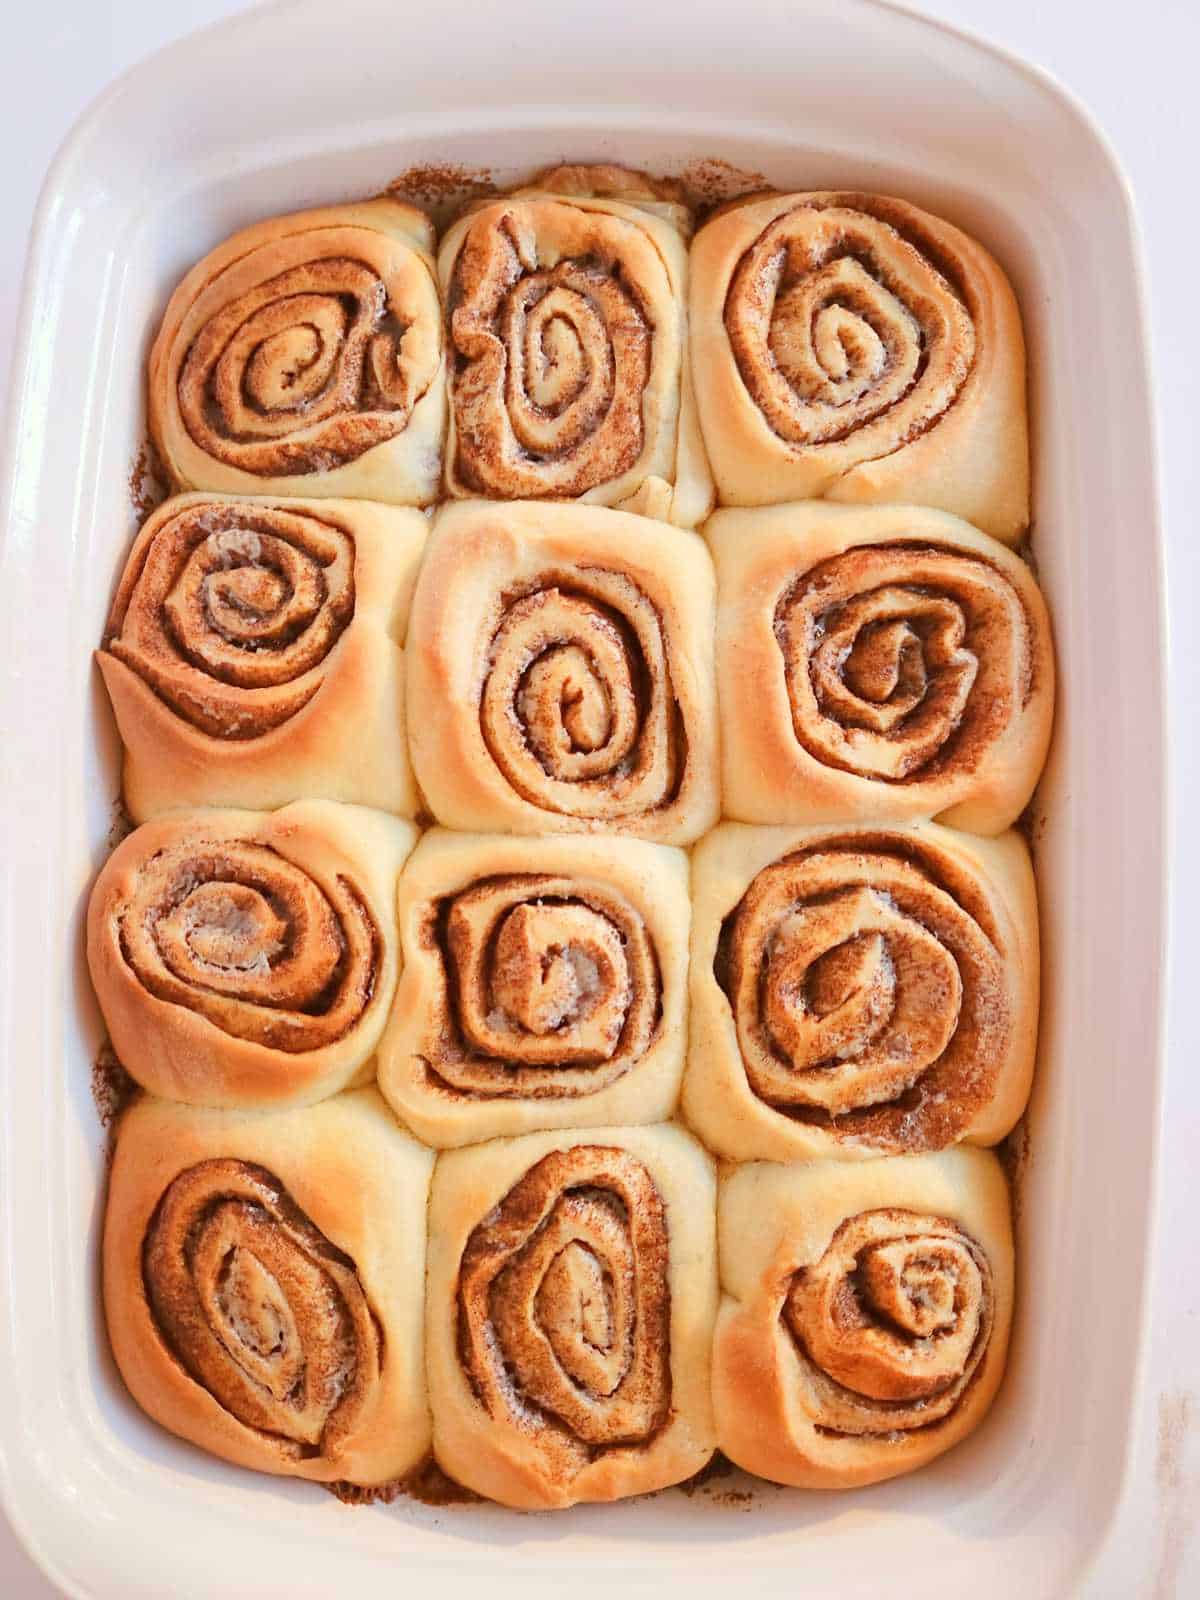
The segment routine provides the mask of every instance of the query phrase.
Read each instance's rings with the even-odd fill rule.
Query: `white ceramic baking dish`
[[[3,1196],[0,1428],[7,1509],[33,1554],[67,1593],[97,1597],[382,1594],[414,1579],[454,1596],[478,1579],[495,1595],[649,1589],[680,1577],[702,1596],[751,1583],[757,1591],[935,1596],[1141,1592],[1138,1550],[1105,1556],[1104,1578],[1089,1577],[1118,1501],[1137,1380],[1158,1106],[1164,871],[1163,633],[1155,482],[1136,245],[1124,184],[1106,148],[1081,113],[1044,78],[962,37],[868,1],[570,5],[531,0],[462,9],[371,0],[297,0],[253,12],[156,56],[118,84],[77,127],[46,182],[32,252],[5,485],[4,617]],[[1036,477],[1036,558],[1056,622],[1063,693],[1037,837],[1046,958],[1042,1051],[1021,1200],[1021,1298],[1009,1379],[989,1422],[969,1443],[916,1477],[842,1498],[761,1488],[750,1498],[700,1492],[532,1519],[490,1509],[344,1508],[315,1488],[246,1475],[200,1455],[144,1421],[120,1388],[99,1326],[96,1261],[105,1150],[88,1083],[100,1029],[81,960],[80,908],[106,846],[117,783],[114,734],[89,660],[134,523],[127,480],[142,433],[141,376],[148,338],[181,269],[232,229],[262,215],[374,190],[418,161],[488,166],[499,179],[556,158],[612,159],[664,170],[718,155],[786,187],[862,187],[904,194],[976,231],[1013,274],[1030,334]]]

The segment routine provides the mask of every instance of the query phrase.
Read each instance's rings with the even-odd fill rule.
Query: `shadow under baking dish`
[[[587,11],[530,0],[455,18],[440,8],[400,10],[363,0],[295,0],[237,18],[138,67],[81,123],[47,181],[31,263],[8,470],[8,534],[2,580],[11,663],[1,707],[16,778],[5,795],[7,950],[0,964],[4,1058],[0,1208],[6,1317],[0,1321],[0,1435],[8,1510],[38,1559],[66,1592],[96,1596],[381,1593],[410,1575],[457,1592],[478,1577],[498,1596],[569,1584],[580,1597],[685,1575],[692,1588],[713,1596],[752,1570],[755,1589],[873,1594],[886,1585],[927,1596],[1050,1595],[1078,1587],[1116,1508],[1137,1374],[1156,1131],[1164,890],[1161,594],[1155,480],[1135,242],[1123,182],[1101,140],[1061,93],[1022,67],[948,32],[872,3],[608,6]],[[902,194],[975,232],[1009,270],[1023,307],[1031,355],[1037,566],[1054,617],[1061,678],[1057,731],[1035,827],[1045,954],[1042,1046],[1021,1195],[1018,1317],[1007,1382],[987,1423],[970,1441],[917,1476],[849,1495],[802,1494],[726,1477],[698,1491],[532,1518],[485,1506],[346,1509],[313,1487],[243,1474],[155,1429],[129,1403],[106,1350],[95,1279],[105,1151],[89,1088],[100,1028],[82,964],[81,907],[106,845],[118,783],[115,739],[89,662],[134,525],[128,478],[143,433],[141,367],[168,292],[185,267],[233,229],[264,215],[371,192],[421,161],[488,168],[498,183],[555,159],[612,160],[668,173],[717,156],[784,188],[861,187]]]

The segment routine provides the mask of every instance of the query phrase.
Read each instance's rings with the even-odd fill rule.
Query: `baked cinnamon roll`
[[[572,499],[621,508],[691,527],[710,509],[713,491],[693,409],[684,311],[691,216],[673,187],[615,167],[559,167],[503,198],[482,200],[450,228],[439,250],[439,270],[446,301],[451,368],[446,484],[449,495],[506,499]]]
[[[875,1482],[920,1468],[962,1440],[985,1416],[1003,1375],[1012,1312],[1014,1272],[1008,1189],[999,1163],[989,1151],[961,1149],[934,1155],[894,1158],[866,1164],[747,1164],[722,1179],[719,1207],[719,1243],[723,1294],[714,1347],[713,1389],[719,1448],[743,1468],[779,1483],[806,1488],[847,1488]]]
[[[616,1499],[680,1482],[704,1466],[713,1449],[708,1363],[716,1303],[713,1169],[709,1157],[681,1129],[661,1126],[642,1129],[591,1129],[584,1133],[542,1133],[475,1146],[440,1157],[431,1194],[427,1334],[435,1456],[451,1477],[504,1504],[532,1510]]]
[[[125,748],[123,797],[135,822],[184,805],[240,805],[267,810],[306,796],[342,800],[413,816],[418,804],[404,729],[403,647],[411,595],[428,525],[418,511],[358,501],[276,500],[190,495],[168,501],[148,520],[129,555],[98,658]]]
[[[310,1108],[249,1117],[142,1098],[121,1118],[110,1180],[103,1247],[104,1305],[113,1354],[134,1400],[158,1423],[216,1456],[262,1472],[369,1486],[397,1479],[428,1453],[430,1439],[423,1352],[425,1213],[433,1157],[398,1127],[375,1091],[362,1089]]]
[[[661,843],[684,844],[704,833],[717,818],[716,703],[712,661],[714,584],[710,559],[698,535],[601,507],[473,503],[445,508],[437,519],[414,597],[408,644],[408,723],[416,778],[436,820],[459,829],[528,833],[618,831]]]
[[[692,351],[699,415],[721,503],[754,506],[817,497],[854,503],[912,502],[956,513],[1005,543],[1017,543],[1029,522],[1029,481],[1023,332],[1016,301],[1001,268],[979,244],[953,225],[899,199],[857,193],[817,192],[762,196],[739,202],[717,214],[697,235],[691,258]]]
[[[1009,1132],[1026,1105],[1034,1063],[1039,982],[1036,896],[1027,848],[1015,833],[984,839],[923,823],[783,829],[722,825],[694,853],[689,1055],[682,1096],[684,1115],[712,1151],[733,1159],[854,1158],[935,1151],[957,1143],[995,1144]]]
[[[194,266],[173,293],[149,360],[149,418],[155,445],[176,487],[264,495],[357,496],[402,505],[428,505],[437,495],[445,421],[445,366],[431,222],[419,210],[391,199],[382,198],[273,218],[240,231]]]
[[[687,858],[681,851],[627,839],[480,836],[436,830],[421,841],[401,876],[399,907],[402,975],[379,1053],[379,1086],[405,1124],[428,1143],[444,1148],[537,1129],[662,1120],[674,1111],[684,1056],[689,903]]]
[[[1027,565],[1007,549],[950,515],[914,506],[857,508],[812,504],[718,513],[706,526],[718,574],[717,662],[726,814],[751,823],[895,820],[928,815],[991,835],[1013,824],[1029,801],[1045,760],[1053,716],[1054,663],[1047,609]]]
[[[412,825],[362,808],[309,800],[267,814],[217,810],[176,814],[145,824],[121,843],[98,875],[88,909],[88,955],[91,977],[117,1056],[137,1082],[157,1095],[207,1106],[249,1107],[309,1102],[368,1081],[398,977],[394,897],[401,864],[417,838]]]

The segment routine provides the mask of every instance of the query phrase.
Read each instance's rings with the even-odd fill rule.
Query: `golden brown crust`
[[[1013,1251],[1007,1187],[999,1164],[991,1152],[961,1149],[940,1154],[894,1158],[863,1164],[746,1165],[721,1180],[719,1242],[723,1294],[714,1347],[713,1389],[719,1448],[743,1468],[776,1482],[812,1489],[857,1487],[917,1469],[958,1443],[983,1420],[1003,1375],[1013,1303]]]
[[[680,1129],[662,1126],[642,1129],[604,1128],[497,1140],[440,1157],[431,1198],[427,1341],[435,1455],[448,1475],[503,1504],[533,1510],[622,1498],[682,1481],[701,1468],[713,1451],[708,1362],[716,1304],[713,1168],[710,1158]]]
[[[110,1181],[103,1252],[105,1313],[114,1356],[134,1400],[158,1423],[206,1450],[246,1468],[326,1482],[385,1483],[410,1470],[430,1449],[423,1359],[423,1287],[426,1203],[433,1157],[398,1127],[375,1091],[363,1089],[310,1108],[254,1117],[142,1099],[121,1121]]]
[[[662,843],[688,843],[712,825],[718,813],[715,697],[711,653],[714,583],[704,543],[694,534],[598,507],[475,503],[445,508],[437,519],[414,597],[408,648],[408,719],[414,770],[432,813],[447,826],[477,831],[550,832],[619,831]]]
[[[387,197],[270,219],[238,232],[190,270],[172,296],[148,362],[150,427],[163,463],[178,487],[247,494],[359,496],[395,504],[426,505],[436,499],[445,419],[445,367],[431,223],[419,210]]]
[[[992,1145],[1012,1129],[1028,1098],[1036,1043],[1039,976],[1035,887],[1026,847],[1016,834],[983,840],[928,823],[782,829],[724,824],[699,846],[694,856],[689,1054],[681,1101],[686,1118],[713,1151],[731,1159],[859,1158],[941,1149],[959,1142]]]
[[[956,826],[992,835],[1013,824],[1028,802],[1044,763],[1054,711],[1054,660],[1047,609],[1027,564],[998,543],[946,513],[915,507],[852,508],[815,503],[717,513],[705,527],[718,573],[717,661],[726,814],[748,823],[895,820],[934,815]]]
[[[125,747],[124,798],[135,822],[184,805],[233,805],[270,809],[304,797],[332,798],[413,816],[418,804],[404,729],[403,647],[411,597],[427,529],[426,519],[414,510],[352,501],[189,495],[169,500],[146,522],[128,558],[98,659]]]
[[[690,378],[685,309],[691,215],[673,187],[618,167],[564,166],[547,170],[506,197],[474,204],[449,230],[439,249],[439,272],[446,305],[452,366],[445,488],[452,497],[578,499],[693,526],[712,508],[712,483],[700,438]]]
[[[648,201],[668,202],[681,208],[684,214],[680,221],[686,227],[687,201],[683,186],[676,180],[655,177],[642,171],[611,164],[566,164],[543,168],[515,192],[521,194],[532,191],[582,198],[613,199],[631,202]]]
[[[818,498],[856,503],[913,502],[954,512],[1005,543],[1017,543],[1029,523],[1029,480],[1023,332],[1015,298],[1004,274],[983,248],[953,225],[899,199],[851,192],[814,192],[754,198],[725,210],[699,230],[691,255],[692,360],[704,439],[722,504],[746,506]]]
[[[379,1052],[379,1086],[400,1117],[418,1136],[440,1149],[545,1128],[661,1121],[674,1111],[684,1057],[689,906],[687,858],[677,850],[627,839],[481,836],[437,830],[423,838],[400,877],[399,912],[402,976]]]
[[[308,800],[269,814],[219,810],[171,815],[138,828],[111,855],[93,887],[88,914],[88,956],[92,979],[116,1053],[132,1077],[155,1094],[203,1105],[247,1107],[306,1103],[369,1080],[398,975],[394,890],[401,865],[417,837],[412,825],[362,808]]]

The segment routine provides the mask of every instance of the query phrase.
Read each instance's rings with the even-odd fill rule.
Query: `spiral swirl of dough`
[[[743,381],[772,430],[791,445],[841,445],[842,461],[873,461],[927,431],[953,405],[974,359],[974,326],[963,300],[935,262],[886,220],[848,205],[799,205],[768,225],[739,263],[725,305],[725,323]]]
[[[241,839],[190,842],[157,851],[141,864],[134,888],[119,911],[120,947],[124,960],[150,995],[200,1014],[228,1035],[291,1053],[317,1050],[344,1037],[361,1018],[373,994],[380,961],[380,935],[363,900],[347,879],[340,877],[328,894],[307,872],[269,847]]]
[[[427,1068],[441,1081],[470,1096],[574,1097],[598,1092],[636,1065],[656,1036],[662,1009],[660,976],[652,940],[640,911],[613,885],[545,874],[497,876],[473,883],[443,906],[436,920],[442,960],[433,1031],[442,1046]]]
[[[579,818],[613,820],[635,817],[669,804],[678,790],[684,757],[662,623],[654,605],[629,577],[591,567],[556,579],[548,574],[538,586],[510,600],[493,635],[480,709],[482,733],[495,763],[521,797],[544,809]]]
[[[472,1388],[489,1415],[536,1433],[541,1451],[568,1477],[601,1450],[649,1443],[664,1424],[671,1405],[667,1223],[662,1199],[646,1167],[626,1150],[582,1145],[546,1155],[511,1189],[493,1213],[476,1227],[463,1251],[458,1290],[459,1355]]]
[[[380,1377],[381,1339],[354,1262],[331,1244],[269,1171],[241,1160],[206,1160],[181,1172],[164,1193],[148,1228],[143,1249],[143,1283],[160,1335],[194,1380],[243,1425],[267,1434],[296,1458],[333,1453],[354,1426]]]
[[[822,840],[761,870],[726,923],[718,949],[717,972],[733,1011],[747,1081],[758,1098],[789,1116],[824,1126],[844,1137],[864,1137],[885,1149],[936,1149],[954,1141],[988,1097],[1014,1021],[1006,994],[991,912],[977,885],[935,850],[906,844],[899,835],[860,835]]]
[[[796,447],[836,446],[842,467],[887,455],[935,425],[954,402],[971,368],[975,353],[975,325],[960,292],[921,245],[882,216],[855,207],[853,196],[833,196],[793,207],[767,226],[740,260],[724,307],[726,327],[741,377],[768,425],[779,438]]]
[[[784,1304],[783,1316],[799,1355],[803,1405],[819,1431],[843,1435],[893,1435],[938,1424],[954,1412],[986,1353],[995,1314],[991,1267],[981,1247],[953,1221],[898,1209],[866,1211],[843,1222],[819,1260],[795,1274]]]
[[[419,247],[420,219],[380,200],[362,206],[286,217],[247,230],[198,265],[177,290],[151,359],[152,424],[168,465],[183,482],[214,488],[213,470],[275,480],[330,472],[356,461],[373,448],[404,435],[421,400],[437,387],[443,367],[440,307],[430,263]]]
[[[126,575],[107,639],[107,650],[142,678],[178,715],[213,738],[251,740],[291,719],[321,687],[327,658],[355,614],[354,541],[335,521],[282,507],[214,502],[189,505],[163,523],[145,550],[136,571]]]
[[[648,234],[631,219],[558,200],[525,200],[486,208],[469,227],[456,260],[449,290],[451,340],[458,367],[451,388],[457,438],[456,474],[469,491],[502,498],[576,497],[622,476],[637,464],[649,439],[643,401],[653,380],[656,335],[679,320],[668,270]]]
[[[974,772],[988,748],[1004,736],[1029,700],[1035,660],[1047,649],[1017,588],[997,566],[966,551],[898,544],[860,546],[810,569],[783,597],[776,613],[776,634],[783,657],[796,739],[820,762],[864,777],[895,784],[927,781],[951,771]]]

